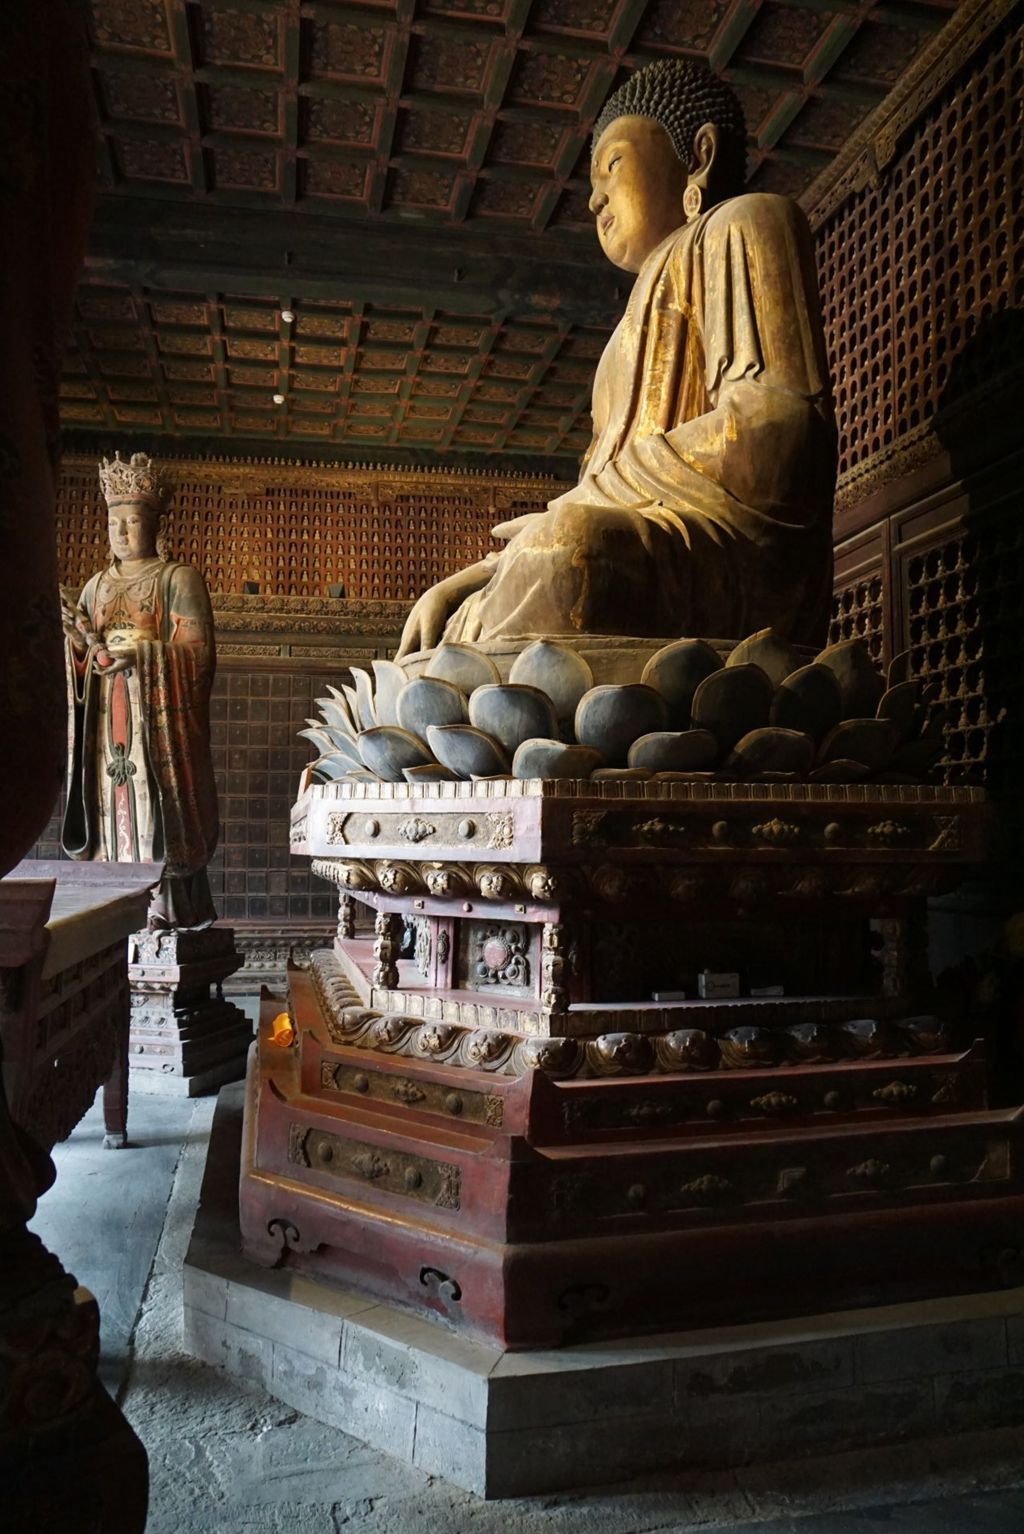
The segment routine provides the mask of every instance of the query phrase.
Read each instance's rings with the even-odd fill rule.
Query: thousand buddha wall
[[[873,137],[850,146],[820,193],[805,197],[814,230],[840,432],[833,638],[862,634],[881,662],[910,647],[918,674],[935,679],[951,709],[946,770],[953,781],[985,781],[997,792],[1024,762],[1020,723],[1024,671],[1019,390],[1024,272],[1020,102],[1024,89],[1021,42],[1012,12],[997,26],[990,18],[924,73]],[[221,657],[214,708],[214,747],[225,833],[211,872],[219,907],[259,949],[268,933],[324,930],[333,917],[333,899],[303,871],[290,868],[286,847],[287,813],[308,748],[294,737],[327,679],[392,650],[413,595],[486,551],[491,523],[542,505],[557,488],[553,479],[219,458],[175,458],[171,448],[141,437],[100,447],[137,445],[158,454],[178,487],[167,539],[172,553],[200,566],[213,593]],[[58,491],[62,579],[77,586],[101,563],[107,547],[93,452],[76,453],[71,436]],[[39,852],[56,854],[53,824]]]

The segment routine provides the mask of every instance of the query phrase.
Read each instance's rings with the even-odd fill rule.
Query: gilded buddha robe
[[[215,665],[212,611],[203,578],[190,566],[154,557],[125,572],[117,560],[89,580],[78,601],[92,629],[116,655],[119,640],[133,648],[133,664],[111,676],[99,661],[104,650],[93,644],[82,658],[66,645],[69,704],[68,796],[62,831],[63,849],[74,858],[116,861],[165,861],[165,873],[150,914],[159,922],[184,927],[206,925],[216,918],[205,869],[219,838],[218,808],[209,737],[209,700]]]
[[[836,434],[809,229],[800,209],[788,198],[751,193],[731,199],[674,232],[653,251],[639,271],[627,308],[597,367],[592,404],[594,434],[579,483],[541,513],[521,520],[505,550],[493,558],[491,578],[452,614],[443,638],[471,642],[533,636],[596,634],[738,638],[766,626],[796,642],[820,645],[825,636],[832,586],[832,509],[836,462]]]

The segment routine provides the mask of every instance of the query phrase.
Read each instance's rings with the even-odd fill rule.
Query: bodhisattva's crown
[[[156,512],[162,511],[169,489],[160,479],[156,468],[148,454],[135,452],[127,462],[116,451],[114,461],[103,460],[99,466],[99,476],[102,492],[109,508],[130,502],[144,502]]]

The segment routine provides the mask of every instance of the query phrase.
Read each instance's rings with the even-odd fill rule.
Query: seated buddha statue
[[[62,847],[72,858],[105,861],[164,861],[166,871],[149,910],[151,926],[204,927],[216,919],[206,869],[219,835],[218,806],[210,743],[209,700],[215,665],[213,617],[206,585],[196,568],[165,558],[157,549],[158,527],[166,493],[147,454],[134,454],[128,463],[118,456],[100,466],[100,479],[107,505],[111,561],[88,581],[77,601],[62,596],[70,714],[67,801],[62,830]]]
[[[506,548],[432,587],[416,602],[403,632],[399,657],[449,641],[504,645],[519,638],[601,636],[740,638],[766,626],[794,642],[818,646],[824,641],[832,586],[831,518],[836,466],[836,433],[809,228],[799,206],[784,196],[743,192],[745,137],[742,109],[731,88],[693,60],[659,60],[639,71],[611,96],[596,124],[591,159],[592,209],[602,250],[617,267],[637,274],[627,306],[598,363],[592,395],[593,437],[577,484],[537,512],[492,529]]]

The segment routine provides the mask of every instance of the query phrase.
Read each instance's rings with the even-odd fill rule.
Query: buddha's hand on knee
[[[409,654],[434,647],[438,642],[450,612],[448,595],[443,582],[423,593],[414,605],[404,627],[396,657],[400,659]]]
[[[545,513],[528,513],[498,524],[491,528],[491,536],[496,539],[507,542],[528,528],[536,524]]]
[[[465,599],[488,582],[496,555],[491,555],[481,561],[458,572],[428,589],[415,603],[407,620],[396,656],[398,660],[416,651],[434,648],[440,639],[448,618]]]

